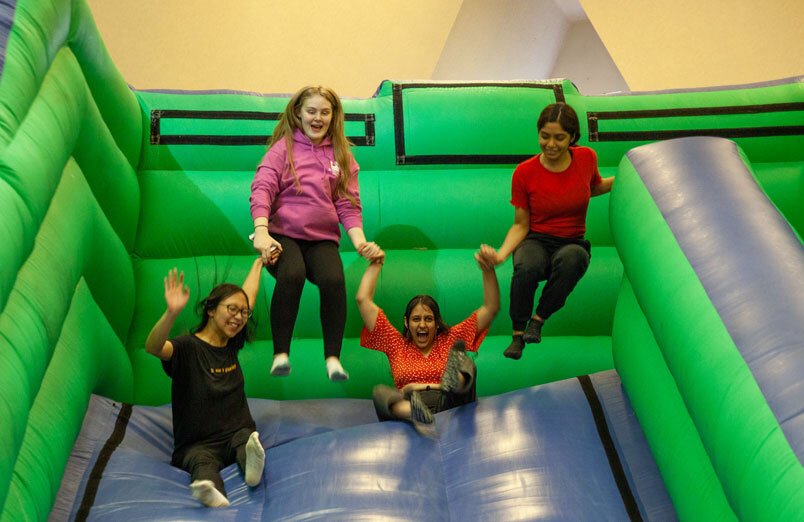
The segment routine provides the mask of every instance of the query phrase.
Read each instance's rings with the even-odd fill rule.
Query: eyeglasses
[[[243,318],[247,319],[251,317],[253,313],[252,309],[246,308],[241,309],[237,306],[232,304],[227,304],[229,305],[225,305],[227,310],[230,315],[234,316],[240,314]]]

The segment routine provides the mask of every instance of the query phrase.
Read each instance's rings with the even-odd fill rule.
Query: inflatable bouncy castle
[[[574,106],[582,120],[582,143],[597,150],[602,176],[616,175],[613,191],[590,204],[587,236],[593,244],[590,269],[561,311],[545,327],[543,344],[528,347],[519,362],[501,357],[511,335],[506,315],[511,261],[496,269],[503,295],[502,311],[477,355],[479,402],[437,415],[438,440],[422,439],[407,423],[377,423],[369,396],[375,383],[393,383],[385,356],[359,347],[360,317],[350,306],[342,359],[353,377],[345,383],[331,383],[322,368],[317,289],[307,284],[293,341],[293,374],[285,379],[268,376],[272,352],[268,309],[274,279],[265,276],[255,311],[257,338],[241,352],[248,397],[268,456],[264,478],[258,488],[246,488],[234,465],[223,472],[232,506],[219,510],[204,509],[187,493],[188,474],[171,466],[170,384],[157,359],[144,352],[144,339],[164,308],[162,277],[172,266],[183,270],[196,299],[221,281],[241,282],[253,258],[248,200],[251,178],[289,96],[231,92],[137,91],[128,86],[110,60],[84,0],[19,0],[0,9],[0,520],[804,520],[804,160],[804,78],[712,89],[602,96],[583,96],[568,80],[456,83],[383,81],[372,98],[344,100],[349,138],[359,165],[365,230],[388,254],[375,299],[399,323],[410,295],[428,292],[438,300],[448,322],[459,322],[481,303],[480,274],[472,255],[481,243],[499,244],[511,223],[510,178],[514,165],[539,151],[534,120],[543,106],[561,100]],[[353,295],[366,263],[345,242],[341,247],[349,294]],[[189,306],[175,326],[184,332],[197,322]]]

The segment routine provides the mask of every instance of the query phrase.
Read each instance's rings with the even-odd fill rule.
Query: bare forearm
[[[171,329],[175,323],[176,315],[166,310],[150,331],[145,343],[145,348],[147,352],[153,355],[159,356],[165,344],[169,337]]]
[[[259,290],[260,281],[263,270],[263,260],[259,257],[254,260],[247,276],[243,283],[242,287],[248,298],[249,305],[252,309],[255,306],[256,300]]]
[[[382,263],[371,263],[366,269],[360,283],[356,297],[358,308],[365,325],[368,330],[372,331],[376,323],[376,319],[379,311],[379,308],[374,301],[376,286],[382,267]]]
[[[366,242],[366,238],[363,229],[359,227],[353,227],[346,231],[347,235],[354,246],[356,250],[361,250],[360,249]]]
[[[500,307],[500,293],[498,280],[494,268],[482,270],[483,278],[483,304],[477,311],[477,324],[478,330],[484,330],[490,326],[492,321],[499,311]]]
[[[514,223],[509,230],[502,244],[498,250],[497,253],[500,263],[501,262],[508,258],[513,251],[524,239],[527,235],[529,228],[529,224]]]
[[[591,188],[591,197],[602,195],[610,192],[612,188],[614,180],[614,177],[602,178],[601,183]]]

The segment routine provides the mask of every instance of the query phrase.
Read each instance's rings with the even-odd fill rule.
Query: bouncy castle
[[[241,282],[255,256],[250,241],[249,189],[254,170],[289,96],[233,92],[138,91],[129,87],[108,55],[84,0],[18,0],[0,9],[0,520],[803,520],[804,509],[804,77],[718,88],[594,96],[584,95],[568,80],[453,83],[384,80],[370,99],[345,99],[346,129],[359,163],[364,229],[388,254],[375,299],[399,324],[408,298],[422,292],[436,297],[449,324],[463,319],[481,303],[481,276],[472,255],[481,243],[499,245],[511,222],[510,181],[514,165],[538,152],[535,118],[543,106],[558,101],[570,103],[581,117],[582,143],[596,149],[602,176],[616,176],[612,194],[591,200],[586,235],[593,245],[591,267],[562,310],[545,326],[543,343],[529,346],[519,362],[501,356],[511,337],[507,318],[510,260],[497,268],[503,306],[476,358],[479,402],[437,415],[438,440],[423,439],[407,423],[377,422],[370,400],[373,385],[393,383],[385,356],[359,347],[360,316],[350,303],[342,359],[352,379],[332,384],[322,367],[317,288],[306,285],[293,343],[293,375],[280,379],[268,375],[272,351],[268,311],[274,279],[265,275],[255,309],[256,339],[241,352],[246,389],[267,456],[263,482],[248,489],[234,466],[223,471],[232,506],[218,510],[204,509],[187,493],[188,474],[171,466],[170,382],[156,359],[144,351],[145,336],[164,309],[162,277],[173,266],[183,270],[194,300],[220,282]],[[346,242],[340,249],[352,297],[366,264]],[[197,322],[189,306],[175,327],[184,332]]]

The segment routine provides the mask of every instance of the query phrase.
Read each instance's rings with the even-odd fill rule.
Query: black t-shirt
[[[185,335],[171,339],[173,354],[170,360],[162,361],[163,369],[172,379],[172,401],[174,448],[174,458],[192,445],[203,442],[220,442],[230,438],[237,431],[243,428],[256,429],[245,395],[243,374],[238,359],[238,350],[243,347],[242,340],[237,344],[232,339],[226,347],[215,347],[192,335]]]

